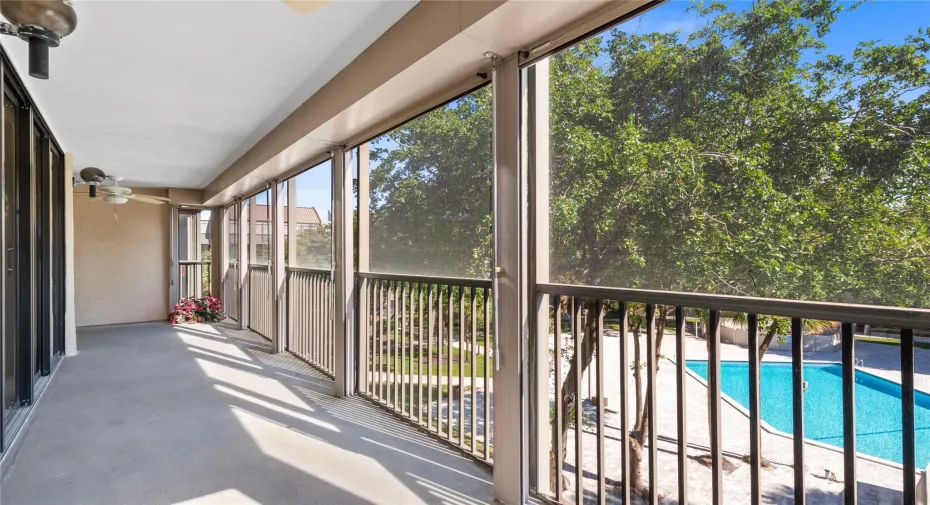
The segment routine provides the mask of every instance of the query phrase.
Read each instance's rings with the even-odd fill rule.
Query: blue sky
[[[859,42],[873,40],[889,43],[898,43],[903,41],[905,36],[916,33],[918,27],[930,28],[930,1],[923,0],[903,1],[884,1],[880,0],[862,4],[854,11],[841,13],[831,31],[823,40],[829,45],[827,51],[834,54],[849,55]],[[687,36],[706,23],[706,20],[686,11],[693,2],[685,0],[673,0],[621,25],[622,29],[637,33],[681,31],[681,36]],[[753,2],[746,0],[728,2],[730,8],[739,10],[751,8]],[[854,2],[843,2],[846,6],[851,6]]]

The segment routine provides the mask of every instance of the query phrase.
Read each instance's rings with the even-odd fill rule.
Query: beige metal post
[[[530,248],[529,267],[534,283],[548,283],[550,279],[549,250],[549,59],[543,59],[527,70],[524,88],[524,124],[522,129],[524,145],[524,162],[529,182],[530,208],[529,214]],[[549,424],[549,318],[550,296],[538,293],[530,303],[535,303],[536,318],[533,337],[536,345],[529,347],[534,354],[529,357],[535,361],[533,369],[535,373],[531,393],[534,397],[532,415],[537,421],[535,428],[535,451],[537,456],[536,479],[537,489],[550,490],[550,455],[552,440]]]
[[[332,161],[334,202],[333,213],[333,235],[335,255],[333,259],[335,276],[335,308],[334,312],[335,342],[335,392],[338,397],[351,396],[356,394],[354,370],[353,372],[355,342],[354,321],[355,310],[354,301],[354,263],[353,252],[352,165],[351,151],[347,152],[340,146],[333,149]]]
[[[227,226],[226,227],[225,209],[222,207],[214,207],[210,209],[211,211],[211,250],[210,277],[211,283],[210,290],[212,296],[223,299],[223,280],[225,277],[225,268],[224,263],[226,248],[225,241]]]
[[[286,268],[290,266],[300,266],[297,261],[297,235],[298,231],[296,206],[297,178],[293,177],[287,183],[287,204],[286,208],[287,212],[287,257],[285,263],[285,276],[286,274]],[[291,299],[290,292],[287,287],[287,282],[285,279],[286,299],[286,308],[287,326],[286,331],[287,339],[285,347],[292,341],[294,324],[294,313],[295,311],[294,300]]]
[[[358,240],[357,247],[359,272],[366,272],[370,271],[369,226],[370,221],[369,210],[370,186],[369,173],[369,146],[367,142],[358,146]],[[367,292],[367,282],[359,283],[357,295],[359,301],[358,340],[359,355],[358,372],[358,390],[367,391],[369,377],[367,372],[368,368],[366,361],[369,354],[368,340],[365,336],[365,331],[369,323],[368,318],[369,310]]]
[[[286,280],[284,247],[285,243],[284,234],[284,213],[285,183],[276,180],[271,187],[271,203],[273,212],[272,225],[273,238],[272,243],[272,280],[274,288],[274,308],[272,338],[272,348],[275,353],[284,352],[286,340],[287,322],[287,305]]]
[[[524,388],[523,360],[522,349],[527,327],[526,282],[527,278],[525,257],[526,245],[525,195],[526,181],[520,162],[520,72],[517,59],[515,55],[506,60],[495,62],[492,83],[494,158],[494,185],[493,208],[494,223],[495,307],[494,320],[496,328],[495,338],[493,395],[494,491],[496,499],[507,504],[523,504],[526,500],[525,439],[522,392]]]
[[[239,295],[239,307],[238,305],[239,316],[238,321],[240,330],[248,328],[249,322],[249,313],[248,309],[249,297],[248,274],[249,254],[249,250],[247,237],[250,237],[249,226],[249,206],[240,200],[238,203],[239,219],[239,224],[238,245],[239,251],[238,255]]]

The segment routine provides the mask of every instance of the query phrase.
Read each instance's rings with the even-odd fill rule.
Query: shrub
[[[169,316],[169,323],[174,324],[194,323],[203,322],[218,322],[224,319],[223,308],[221,300],[215,297],[209,296],[199,298],[194,297],[182,299],[173,309]]]

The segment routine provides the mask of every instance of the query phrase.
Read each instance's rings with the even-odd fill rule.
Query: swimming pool
[[[901,390],[900,385],[862,371],[856,370],[856,410],[857,452],[902,464]],[[808,363],[804,365],[804,378],[808,383],[804,401],[805,437],[810,439],[843,448],[842,393],[841,365]],[[760,374],[761,408],[762,419],[777,430],[791,434],[793,429],[792,406],[792,368],[790,363],[766,363],[761,364]],[[930,461],[930,395],[915,392],[916,463],[918,468],[926,468]],[[749,402],[749,371],[747,362],[721,362],[721,391],[746,408]],[[687,367],[705,380],[707,376],[707,361],[686,360]]]

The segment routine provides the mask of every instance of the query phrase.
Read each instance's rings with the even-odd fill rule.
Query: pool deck
[[[670,361],[663,361],[657,374],[657,433],[659,438],[658,485],[663,503],[677,503],[677,455],[676,381],[672,362],[676,360],[674,340],[667,335],[660,353]],[[694,458],[706,453],[709,445],[706,386],[692,375],[686,380],[687,416],[687,432],[689,447],[689,503],[711,503],[711,471]],[[749,453],[749,420],[742,410],[723,402],[722,416],[723,448],[726,459],[735,465],[735,470],[723,477],[724,503],[744,504],[749,502],[750,468],[740,457]],[[839,504],[843,502],[843,451],[811,443],[805,445],[808,503]],[[762,439],[763,457],[774,463],[774,468],[764,468],[761,473],[763,502],[772,504],[793,503],[793,445],[790,437],[764,431]],[[619,379],[610,372],[619,369],[618,333],[614,332],[605,339],[605,386],[608,408],[605,449],[607,477],[620,481],[620,415],[615,411],[619,404]],[[859,457],[857,470],[859,503],[879,503],[891,505],[901,502],[902,472],[897,466]],[[895,382],[900,382],[898,346],[856,342],[856,356],[867,363],[860,369]],[[596,492],[596,435],[585,432],[582,449],[586,494]],[[922,391],[930,391],[930,350],[915,349],[915,383]],[[705,341],[688,336],[685,350],[687,359],[707,359]],[[747,361],[747,348],[721,343],[721,360]],[[574,482],[574,443],[571,431],[567,442],[568,458],[563,470],[569,481]],[[806,353],[805,359],[812,361],[840,361],[840,352]],[[767,362],[790,362],[790,353],[771,351],[763,359]],[[634,389],[630,379],[630,424],[633,420]],[[827,470],[835,474],[839,483],[825,479]],[[588,387],[587,373],[583,380],[583,391]],[[633,346],[630,338],[629,350],[631,358]],[[608,502],[620,503],[612,497]]]

